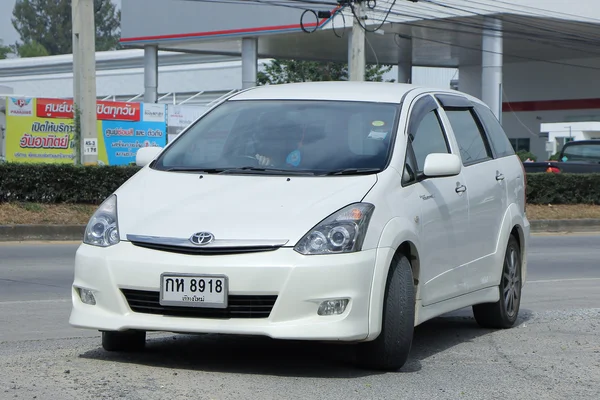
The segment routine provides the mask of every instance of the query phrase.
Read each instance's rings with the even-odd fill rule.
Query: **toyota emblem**
[[[208,232],[199,232],[194,234],[189,238],[190,242],[196,245],[201,246],[209,244],[214,241],[215,238],[213,234]]]

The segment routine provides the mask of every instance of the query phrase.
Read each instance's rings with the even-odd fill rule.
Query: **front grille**
[[[121,289],[132,311],[139,313],[179,317],[224,319],[235,318],[253,319],[262,318],[268,318],[273,307],[277,299],[277,295],[228,295],[228,307],[224,309],[210,308],[163,306],[159,303],[160,296],[159,292],[127,289]]]
[[[247,247],[193,247],[172,245],[164,244],[150,243],[132,240],[131,243],[136,246],[154,250],[189,255],[223,255],[238,254],[260,252],[274,251],[281,247],[280,245],[270,246],[272,245],[266,245]]]

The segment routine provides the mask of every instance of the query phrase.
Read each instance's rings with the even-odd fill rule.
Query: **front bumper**
[[[282,339],[359,341],[365,339],[369,333],[369,315],[371,291],[377,251],[372,250],[340,255],[303,256],[289,248],[282,248],[276,251],[233,255],[202,256],[177,254],[137,247],[129,242],[122,242],[109,248],[100,248],[82,244],[76,253],[75,274],[72,292],[73,305],[69,323],[76,327],[103,330],[121,330],[134,329],[153,331],[262,335]],[[198,318],[161,315],[133,312],[121,289],[159,292],[160,275],[165,272],[211,274],[225,274],[229,282],[229,295],[246,295],[250,296],[269,295],[278,296],[267,318]],[[339,298],[350,299],[345,311],[340,315],[319,316],[316,311],[323,300]],[[84,304],[81,300],[77,288],[92,290],[96,301],[95,305]]]

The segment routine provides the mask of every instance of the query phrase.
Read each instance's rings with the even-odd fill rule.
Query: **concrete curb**
[[[7,226],[0,226],[0,242],[31,241],[82,241],[85,225],[9,225]],[[577,233],[600,232],[600,219],[578,219],[576,220],[537,220],[531,221],[531,233]]]
[[[10,225],[6,226],[0,226],[0,242],[5,241],[78,241],[82,240],[85,228],[85,225]]]
[[[576,232],[600,232],[600,219],[575,219],[571,220],[538,220],[530,221],[531,227],[531,231],[536,233],[551,232],[563,232],[567,233]]]

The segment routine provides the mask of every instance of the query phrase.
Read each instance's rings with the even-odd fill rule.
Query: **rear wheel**
[[[132,330],[128,331],[102,331],[102,347],[107,351],[137,351],[141,350],[145,347],[146,337],[146,331],[141,331]]]
[[[485,328],[504,329],[512,327],[517,319],[520,306],[522,282],[521,275],[521,253],[517,239],[511,235],[507,247],[504,259],[502,275],[501,281],[499,286],[500,298],[498,302],[494,303],[481,304],[473,306],[474,317],[479,325]]]
[[[394,257],[388,276],[383,308],[382,329],[380,334],[375,340],[358,344],[357,349],[357,362],[360,367],[372,369],[397,370],[404,365],[410,352],[413,337],[415,312],[415,291],[411,264],[406,256],[399,254]]]

